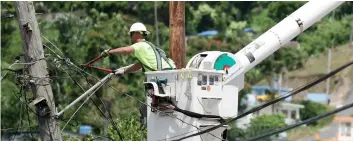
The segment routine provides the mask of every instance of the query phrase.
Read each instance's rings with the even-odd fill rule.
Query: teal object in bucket
[[[219,70],[224,70],[225,68],[229,68],[236,64],[235,60],[231,57],[226,54],[223,54],[219,56],[216,61],[214,65],[214,69]]]

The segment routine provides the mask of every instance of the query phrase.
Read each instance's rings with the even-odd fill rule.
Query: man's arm
[[[126,54],[133,53],[134,52],[134,48],[131,46],[125,46],[127,47],[122,47],[109,50],[108,53],[111,54]]]

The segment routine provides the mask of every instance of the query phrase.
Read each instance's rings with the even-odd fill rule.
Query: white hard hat
[[[128,33],[136,31],[141,31],[147,33],[145,34],[149,34],[149,30],[148,32],[144,24],[140,23],[141,22],[137,22],[135,23],[130,27],[130,31]]]

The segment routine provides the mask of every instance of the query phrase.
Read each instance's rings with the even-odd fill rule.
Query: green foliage
[[[75,2],[61,2],[34,2],[37,13],[43,13],[37,15],[39,26],[42,34],[58,47],[59,51],[42,37],[42,42],[62,56],[68,58],[77,65],[85,63],[98,55],[105,49],[131,45],[130,38],[127,34],[130,25],[137,21],[143,22],[152,33],[148,40],[154,42],[156,38],[154,26],[154,2],[97,2],[93,1]],[[215,50],[235,53],[248,44],[258,36],[273,26],[287,15],[303,4],[303,2],[231,2],[224,1],[220,2],[185,2],[186,34],[193,35],[204,30],[217,30],[221,33],[215,37],[203,37],[189,38],[187,46],[187,60],[199,52]],[[249,88],[267,76],[279,71],[284,67],[290,70],[298,69],[311,55],[319,54],[333,44],[342,44],[348,40],[350,28],[350,24],[352,20],[351,11],[352,2],[347,2],[337,9],[334,20],[330,22],[329,18],[324,18],[321,22],[298,37],[300,48],[283,48],[272,55],[256,67],[245,74],[247,84],[240,94],[240,98],[249,92]],[[127,139],[136,140],[144,138],[137,127],[138,108],[140,103],[128,97],[124,93],[134,96],[139,100],[145,101],[142,83],[145,77],[142,73],[128,74],[122,77],[112,79],[109,84],[116,88],[118,92],[106,86],[99,90],[93,98],[100,108],[105,109],[99,98],[112,103],[111,112],[114,118],[129,117],[118,121],[120,127]],[[98,81],[90,77],[86,78],[72,68],[61,63],[60,67],[54,62],[55,56],[46,48],[45,54],[50,55],[47,59],[50,76],[54,76],[51,82],[57,107],[60,110],[84,92],[80,88],[63,70],[67,71],[86,91],[90,86],[86,80],[92,84]],[[1,2],[1,64],[3,70],[13,63],[15,57],[23,53],[22,42],[16,18],[5,18],[11,14],[15,14],[13,2]],[[19,110],[21,105],[17,97],[13,93],[19,90],[12,72],[1,81],[2,90],[1,107],[2,128],[14,128],[21,122]],[[103,118],[90,100],[72,119],[78,122],[78,126],[68,125],[65,129],[77,132],[79,125],[86,124],[94,126],[94,134],[102,134]],[[169,53],[169,2],[157,2],[160,47]],[[118,68],[136,62],[136,59],[128,55],[113,55],[100,61],[95,65],[108,68]],[[99,78],[105,77],[106,73],[91,69],[86,69],[86,71]],[[36,125],[34,113],[30,113],[29,117],[32,121],[22,120],[24,125]],[[63,118],[68,119],[78,106],[65,112]],[[243,28],[251,27],[258,33],[252,34],[243,32]],[[29,90],[26,94],[28,99],[33,98],[33,94]],[[110,128],[110,134],[118,139],[115,132]],[[62,120],[61,127],[65,124]],[[258,128],[252,124],[253,128]]]
[[[272,115],[262,115],[255,118],[251,120],[250,126],[248,130],[249,130],[250,134],[253,136],[261,134],[277,129],[284,127],[285,125],[284,119],[284,115],[280,114],[276,114]]]
[[[273,2],[269,3],[268,8],[269,18],[273,19],[277,22],[278,22],[283,19],[287,17],[288,15],[296,10],[304,4],[307,2],[282,2],[276,1],[278,2]]]
[[[329,107],[323,104],[309,101],[302,101],[300,102],[303,106],[304,104],[304,108],[300,110],[300,112],[301,120],[305,120],[316,116],[327,112],[331,109]],[[333,116],[329,116],[324,118],[313,122],[308,125],[312,125],[317,126],[315,125],[323,126],[331,122]]]
[[[230,132],[228,138],[230,140],[232,140],[241,139],[241,140],[256,136],[273,130],[281,128],[285,126],[286,126],[284,120],[284,115],[280,114],[274,114],[272,115],[264,115],[258,116],[252,119],[251,118],[250,126],[245,130],[244,130],[237,128],[233,128],[228,132]],[[260,140],[266,141],[270,141],[270,140],[269,136],[268,138],[263,138]]]
[[[119,119],[116,120],[117,125],[118,123],[118,128],[120,129],[120,133],[121,133],[124,140],[131,141],[142,141],[147,139],[147,131],[145,128],[141,128],[141,125],[139,120],[138,117],[134,116],[126,116],[128,117],[123,117]],[[109,126],[108,136],[112,138],[114,140],[120,140],[119,136],[118,135],[112,126]]]
[[[298,37],[298,41],[300,42],[304,52],[306,52],[311,56],[315,56],[324,51],[328,48],[334,47],[334,46],[345,43],[348,39],[350,35],[351,20],[352,21],[353,20],[353,16],[351,15],[349,16],[345,16],[340,20],[334,20],[330,21],[329,18],[324,18],[322,22],[318,23],[316,26],[316,30],[311,32],[309,32]]]

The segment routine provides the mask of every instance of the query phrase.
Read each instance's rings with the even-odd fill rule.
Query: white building
[[[242,129],[246,129],[249,125],[250,126],[251,119],[257,116],[261,115],[280,114],[280,113],[284,115],[285,117],[285,123],[288,125],[294,124],[300,121],[300,109],[305,107],[302,105],[286,102],[281,102],[274,106],[275,107],[269,106],[264,108],[259,111],[255,112],[244,117],[239,119],[236,123],[237,127]],[[248,108],[248,110],[252,108],[258,105],[250,105]],[[257,103],[260,104],[262,103]]]
[[[303,105],[286,102],[280,102],[280,103],[269,106],[255,113],[254,115],[260,115],[273,114],[277,114],[282,113],[285,117],[285,123],[288,125],[294,124],[300,120],[300,109],[305,107]],[[275,107],[272,107],[273,106]]]
[[[335,117],[335,119],[334,120],[338,122],[339,126],[338,133],[336,140],[337,141],[353,141],[353,126],[352,128],[353,121],[353,117]]]

